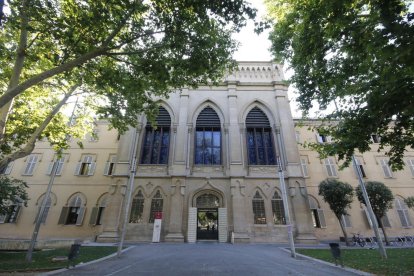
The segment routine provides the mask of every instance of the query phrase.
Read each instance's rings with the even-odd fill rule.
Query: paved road
[[[290,254],[277,245],[259,244],[236,245],[215,243],[177,244],[161,243],[159,244],[140,244],[123,253],[120,258],[114,257],[101,262],[70,269],[56,275],[98,275],[102,276],[125,275],[166,275],[170,276],[195,275],[256,275],[260,276],[269,275],[315,275],[319,276],[328,275],[359,275],[334,266],[330,266],[310,260],[301,258],[295,259],[291,258]]]

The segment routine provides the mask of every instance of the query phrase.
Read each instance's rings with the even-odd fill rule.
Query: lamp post
[[[117,256],[120,257],[122,252],[122,249],[125,237],[127,224],[128,222],[129,208],[131,200],[132,194],[132,188],[134,184],[134,181],[136,173],[137,157],[138,135],[138,130],[136,129],[134,134],[132,154],[131,153],[130,164],[130,173],[127,186],[126,189],[124,205],[124,217],[122,226],[121,231],[121,235],[120,240],[118,245]]]

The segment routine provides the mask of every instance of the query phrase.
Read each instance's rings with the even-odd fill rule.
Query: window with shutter
[[[356,177],[358,177],[358,173],[357,169],[358,167],[361,173],[362,177],[366,177],[366,174],[363,166],[363,162],[361,158],[359,157],[357,157],[355,158],[356,164],[357,167],[353,166]]]
[[[351,221],[350,219],[350,215],[343,215],[342,214],[341,219],[345,228],[346,226],[347,228],[352,227]]]
[[[408,208],[403,198],[399,197],[396,197],[394,204],[397,211],[398,216],[400,220],[402,227],[412,227],[412,224],[409,217]]]
[[[76,170],[76,175],[86,176],[90,176],[94,174],[96,163],[95,161],[96,157],[95,155],[83,155],[80,162],[78,164]]]
[[[412,175],[414,178],[414,159],[409,159],[407,162],[408,165],[410,169]]]
[[[312,220],[313,222],[313,226],[316,228],[326,228],[326,224],[323,209],[320,209],[319,204],[315,198],[311,196],[308,196],[309,205],[310,207]]]
[[[68,206],[63,208],[62,211],[61,217],[59,221],[64,221],[64,223],[64,224],[69,225],[80,225],[82,224],[85,211],[86,208],[83,207],[83,201],[82,197],[79,193],[74,195],[73,195],[69,201]],[[62,217],[64,211],[65,211],[65,215],[66,216]]]
[[[392,178],[393,176],[392,171],[388,163],[388,159],[380,159],[380,164],[382,168],[384,175],[387,178]]]
[[[106,175],[111,176],[113,173],[115,168],[116,160],[116,155],[110,155],[105,167],[104,175]]]
[[[304,177],[309,177],[308,170],[308,157],[306,156],[301,156],[301,160],[300,158],[302,172]]]
[[[332,159],[334,158],[327,158],[324,160],[327,173],[328,177],[337,177],[337,172],[334,160]]]
[[[30,154],[26,161],[26,167],[25,167],[23,175],[33,175],[34,170],[37,162],[38,162],[40,155],[38,154]]]

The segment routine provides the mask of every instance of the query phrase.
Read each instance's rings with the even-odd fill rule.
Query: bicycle
[[[352,245],[355,246],[358,244],[360,247],[364,247],[366,244],[366,242],[364,238],[358,233],[357,234],[353,233],[352,241]]]

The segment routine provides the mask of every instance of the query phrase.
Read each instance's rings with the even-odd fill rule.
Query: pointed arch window
[[[195,164],[202,165],[221,165],[221,129],[220,120],[216,112],[210,107],[205,107],[199,115],[196,122],[195,143]]]
[[[159,107],[159,111],[156,120],[157,127],[152,127],[149,121],[146,126],[146,130],[141,159],[141,164],[168,164],[168,155],[170,139],[170,133],[171,119],[169,114],[167,110],[163,107]]]
[[[154,223],[154,220],[156,216],[156,213],[162,212],[163,208],[163,199],[159,190],[158,190],[154,196],[151,201],[151,207],[150,214],[149,223]]]
[[[40,218],[41,223],[45,224],[48,213],[52,204],[52,199],[50,195],[49,196],[47,199],[44,211],[41,220]],[[34,223],[36,223],[37,220],[40,215],[41,205],[42,207],[43,202],[45,199],[45,194],[43,194],[38,200],[36,205],[38,205],[38,212],[35,219]]]
[[[275,191],[271,201],[272,205],[273,219],[274,224],[286,224],[285,213],[284,209],[283,200],[277,191]]]
[[[248,114],[246,118],[246,136],[248,156],[248,161],[249,165],[275,165],[276,163],[275,153],[270,124],[268,119],[264,112],[255,106]]]
[[[144,199],[142,192],[143,191],[138,191],[138,192],[133,199],[131,209],[129,223],[139,223],[143,222]]]
[[[265,210],[264,201],[262,197],[258,191],[256,191],[252,201],[253,210],[254,218],[254,224],[266,224],[266,219]]]

